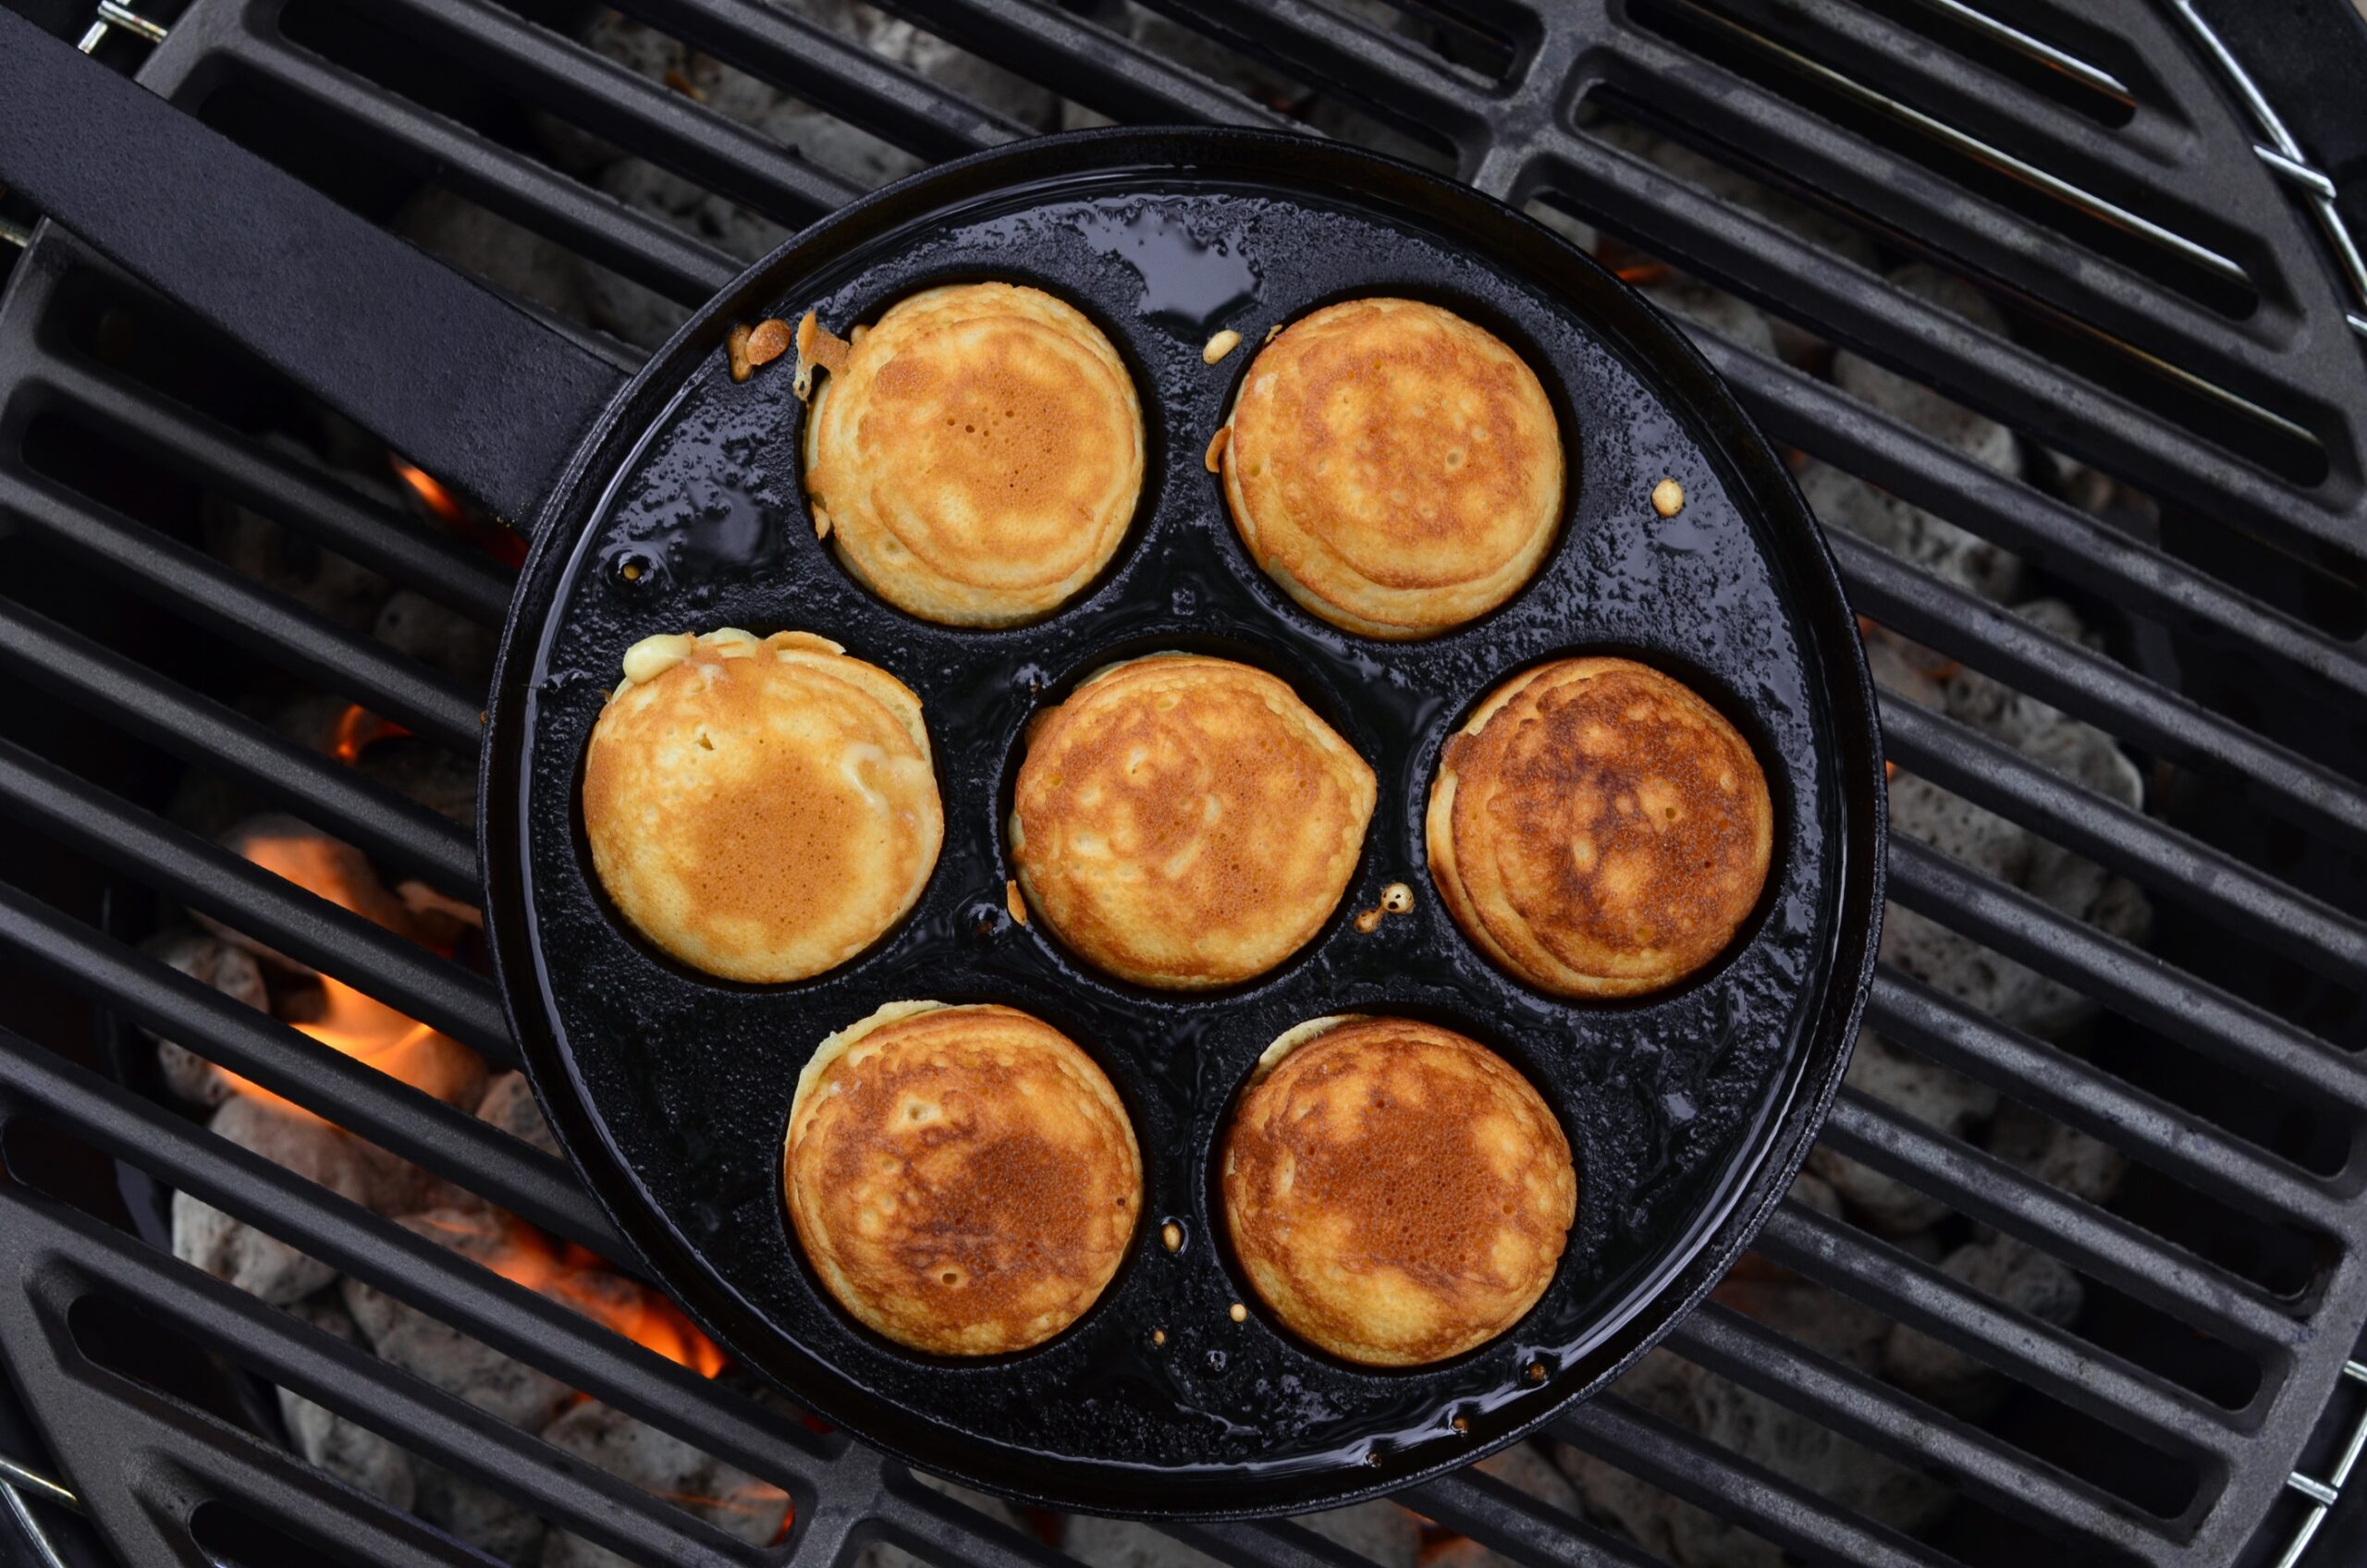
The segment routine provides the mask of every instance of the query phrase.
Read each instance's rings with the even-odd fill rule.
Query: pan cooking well
[[[731,1354],[778,1378],[822,1415],[930,1468],[1065,1507],[1199,1514],[1275,1512],[1341,1501],[1466,1462],[1607,1379],[1722,1273],[1796,1169],[1844,1061],[1871,952],[1881,809],[1870,703],[1849,619],[1813,526],[1777,463],[1681,337],[1592,264],[1493,202],[1394,165],[1287,139],[1183,131],[1061,139],[948,166],[867,202],[801,237],[696,322],[607,416],[545,519],[505,651],[483,799],[494,934],[521,1041],[555,1123],[621,1227]],[[914,913],[862,957],[809,982],[742,987],[695,974],[634,937],[596,886],[575,803],[586,739],[629,645],[647,633],[730,626],[821,631],[921,695],[946,808],[946,848]],[[796,1072],[821,1037],[892,999],[1009,1002],[1062,1028],[1108,1071],[1134,1118],[1147,1165],[1144,1222],[1126,1263],[1095,1308],[1040,1348],[976,1363],[929,1359],[868,1334],[831,1303],[800,1255],[780,1198],[782,1143]],[[1033,284],[1077,305],[1109,335],[1138,382],[1150,443],[1139,514],[1102,579],[1040,624],[987,631],[925,624],[858,587],[816,538],[798,479],[803,418],[786,359],[734,385],[717,344],[731,322],[813,311],[841,334],[923,287],[987,278]],[[1503,1339],[1446,1363],[1407,1370],[1360,1369],[1303,1347],[1269,1321],[1225,1251],[1210,1156],[1256,1056],[1284,1027],[1327,1012],[1400,1011],[1465,1030],[1526,1071],[1564,1121],[1582,1183],[1569,1249],[1543,1301]],[[1282,675],[1378,769],[1380,801],[1349,894],[1316,939],[1267,976],[1216,994],[1159,994],[1104,978],[1006,912],[1006,821],[1024,724],[1101,664],[1164,647],[1221,653]],[[1507,674],[1551,655],[1595,650],[1645,658],[1690,682],[1744,729],[1766,766],[1779,827],[1767,891],[1730,952],[1671,993],[1625,1004],[1559,1002],[1480,959],[1442,910],[1424,870],[1422,816],[1441,740]],[[1436,300],[1494,331],[1534,365],[1559,408],[1571,469],[1561,536],[1536,579],[1499,611],[1430,642],[1389,644],[1332,631],[1294,605],[1246,557],[1201,456],[1268,328],[1332,300],[1380,292]],[[1402,880],[1417,904],[1365,933],[1353,919]],[[1649,496],[1663,475],[1684,485],[1683,511],[1662,520]],[[1200,349],[1226,326],[1246,341],[1214,367]]]

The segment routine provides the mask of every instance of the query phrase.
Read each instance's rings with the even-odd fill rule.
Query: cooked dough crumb
[[[801,401],[810,399],[813,387],[813,373],[816,367],[835,374],[843,370],[851,345],[820,326],[817,312],[810,311],[799,322],[795,335],[798,362],[792,392]]]
[[[1166,1336],[1163,1329],[1154,1329],[1151,1337],[1151,1341],[1154,1346],[1163,1346],[1166,1341]]]
[[[1467,1433],[1469,1429],[1469,1422],[1466,1416],[1458,1415],[1453,1418],[1452,1425],[1454,1430],[1460,1433]]]
[[[1406,883],[1397,882],[1388,885],[1382,891],[1380,907],[1387,913],[1399,914],[1410,912],[1414,906],[1414,892]]]
[[[791,330],[787,323],[778,319],[767,319],[758,324],[751,332],[747,344],[747,356],[752,365],[760,366],[779,358],[790,349],[791,341]]]
[[[1245,1320],[1247,1314],[1245,1306],[1242,1303],[1235,1302],[1229,1307],[1229,1316],[1232,1321],[1238,1323]]]
[[[748,347],[753,330],[743,324],[731,327],[727,339],[727,353],[730,377],[736,383],[747,381],[753,367],[748,356]]]
[[[1168,1220],[1161,1228],[1161,1238],[1166,1250],[1171,1253],[1180,1251],[1184,1239],[1184,1233],[1179,1223]]]
[[[1202,356],[1204,363],[1212,365],[1220,361],[1236,348],[1242,340],[1242,336],[1237,330],[1226,329],[1216,333],[1204,347]]]
[[[1208,447],[1204,458],[1204,466],[1208,472],[1217,473],[1221,472],[1221,458],[1229,444],[1230,424],[1220,427],[1216,431]]]
[[[1359,913],[1355,918],[1355,926],[1360,934],[1370,934],[1379,927],[1383,913],[1378,906]]]
[[[816,534],[817,540],[828,538],[831,531],[832,524],[827,509],[817,503],[812,507]]]
[[[1527,1370],[1527,1378],[1534,1382],[1542,1382],[1547,1377],[1548,1369],[1544,1362],[1540,1360],[1532,1362]]]
[[[1006,889],[1006,906],[1014,922],[1023,926],[1028,925],[1028,916],[1019,885],[1015,879],[1007,879]]]
[[[1277,323],[1269,327],[1262,341],[1269,342],[1283,330],[1282,324]]]
[[[1663,477],[1651,491],[1651,502],[1657,512],[1663,518],[1674,517],[1682,508],[1686,501],[1683,487],[1672,478]]]

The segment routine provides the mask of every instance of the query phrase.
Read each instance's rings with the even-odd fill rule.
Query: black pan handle
[[[0,5],[0,182],[21,191],[50,218],[381,437],[404,456],[521,529],[530,523],[595,416],[621,388],[623,374],[472,281],[371,224]]]

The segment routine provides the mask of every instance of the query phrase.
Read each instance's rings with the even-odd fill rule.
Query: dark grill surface
[[[1667,1341],[1677,1358],[1941,1482],[1959,1501],[1916,1538],[1616,1391],[1564,1417],[1554,1438],[1803,1560],[1854,1564],[2275,1562],[2299,1528],[2367,1401],[2349,1363],[2367,1316],[2356,1148],[2367,1120],[2367,518],[2359,450],[2366,342],[2311,211],[2254,152],[2254,127],[2167,4],[1863,0],[1408,5],[1424,42],[1305,0],[1157,0],[1181,51],[1134,43],[1116,4],[900,0],[917,27],[1116,119],[1318,125],[1392,137],[1515,204],[1543,203],[2016,430],[2024,478],[1987,466],[1783,358],[1696,334],[1771,436],[2002,546],[2101,634],[2077,642],[1849,532],[1831,537],[1854,605],[1872,624],[2109,732],[2144,775],[2141,811],[1927,705],[1885,698],[1885,747],[1898,769],[2129,879],[2152,901],[2145,940],[2113,935],[1912,836],[1892,844],[1893,903],[2095,1003],[2088,1023],[2044,1041],[1895,966],[1883,969],[1867,1021],[1886,1041],[2125,1154],[2129,1176],[2101,1204],[1856,1087],[1836,1104],[1824,1146],[2076,1271],[2088,1305],[2057,1324],[1853,1221],[1789,1201],[1743,1271]],[[509,1065],[515,1057],[489,982],[243,859],[175,820],[176,790],[211,779],[361,849],[388,874],[472,902],[478,876],[471,830],[262,722],[240,695],[259,680],[330,694],[403,726],[421,746],[473,758],[483,693],[207,555],[195,520],[232,501],[484,627],[498,625],[510,587],[500,552],[407,515],[264,436],[300,412],[294,394],[49,231],[18,260],[0,314],[0,954],[11,962],[0,1009],[0,1342],[35,1434],[0,1422],[0,1449],[61,1475],[121,1561],[479,1561],[444,1534],[325,1477],[254,1430],[253,1378],[293,1390],[641,1562],[838,1562],[876,1539],[946,1563],[1049,1563],[1058,1553],[723,1379],[707,1380],[223,1138],[153,1092],[147,1027],[570,1242],[619,1253],[599,1210],[558,1162],[148,957],[136,945],[178,907],[218,919]],[[196,0],[149,55],[118,27],[101,50],[179,104],[381,220],[427,183],[668,300],[695,303],[740,268],[723,233],[669,223],[565,174],[523,131],[528,105],[791,228],[856,195],[849,178],[576,41],[588,11],[525,0]],[[750,1547],[176,1259],[155,1219],[165,1189],[188,1193],[791,1493],[797,1523],[786,1541]],[[1025,128],[817,24],[752,0],[632,0],[629,14],[926,160],[1000,144]],[[2011,1385],[1993,1413],[1948,1414],[1748,1313],[1751,1282],[1797,1276],[2005,1373]],[[1525,1564],[1682,1562],[1469,1470],[1400,1498],[1438,1525]],[[2005,311],[2005,332],[1954,313],[1710,182],[1632,152],[1637,125],[1817,207],[1893,264],[1922,259],[1973,281]],[[1178,1539],[1228,1562],[1297,1568],[1361,1561],[1303,1525],[1176,1525]],[[2093,469],[2159,503],[2158,527],[2072,505],[2055,477]],[[1302,88],[1257,103],[1184,65],[1236,55]],[[92,1543],[36,1491],[22,1489],[70,1559]]]

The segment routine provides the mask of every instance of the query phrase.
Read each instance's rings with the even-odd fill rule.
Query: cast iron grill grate
[[[1515,204],[1540,203],[2017,431],[2022,461],[2002,472],[1786,359],[1711,334],[1702,344],[1773,438],[1970,532],[2115,631],[2094,647],[1847,531],[1832,535],[1854,604],[1880,628],[2106,731],[2148,766],[2141,811],[1915,700],[1885,699],[1885,744],[1900,770],[2141,886],[2156,910],[2148,943],[2087,925],[1987,869],[1904,835],[1892,847],[1893,901],[2096,1003],[2094,1027],[2047,1041],[1890,966],[1868,1011],[1883,1038],[2125,1154],[2132,1177],[2102,1205],[1857,1088],[1835,1106],[1826,1148],[2076,1270],[2090,1310],[2053,1323],[1862,1227],[1793,1200],[1762,1234],[1755,1268],[1787,1270],[2006,1374],[2016,1389],[1995,1416],[1954,1415],[1720,1301],[1669,1340],[1681,1361],[1944,1482],[1962,1505],[1918,1539],[1614,1390],[1562,1421],[1555,1438],[1804,1560],[1858,1564],[2273,1560],[2325,1500],[2293,1476],[2349,1469],[2310,1446],[2367,1317],[2355,1148],[2367,1120],[2367,508],[2361,480],[2361,312],[2307,203],[2287,190],[2177,6],[1905,0],[1419,6],[1429,46],[1308,0],[1158,0],[1162,19],[1297,88],[1259,104],[1126,35],[1119,8],[1007,0],[901,0],[915,25],[1112,118],[1283,123],[1317,95]],[[874,1539],[947,1563],[1048,1563],[1059,1555],[852,1446],[701,1378],[225,1140],[108,1075],[114,1035],[152,1028],[564,1239],[615,1253],[604,1219],[564,1169],[512,1139],[184,976],[132,946],[165,906],[218,918],[485,1053],[513,1061],[489,984],[176,824],[166,799],[183,770],[232,782],[448,897],[475,897],[469,830],[270,729],[237,704],[258,670],[357,704],[457,756],[474,754],[479,692],[209,557],[187,523],[202,496],[230,498],[482,625],[498,623],[509,586],[497,563],[260,438],[287,397],[52,231],[18,261],[0,319],[0,652],[17,692],[0,738],[0,804],[20,839],[0,901],[13,982],[0,1075],[11,1184],[0,1188],[0,1344],[57,1463],[125,1562],[268,1557],[275,1540],[372,1563],[475,1559],[97,1350],[110,1311],[354,1417],[417,1454],[492,1481],[570,1533],[651,1562],[838,1561]],[[739,269],[723,236],[668,222],[572,178],[504,129],[526,104],[783,227],[849,200],[860,184],[573,41],[574,8],[478,0],[197,0],[140,67],[148,85],[377,216],[423,180],[667,300],[696,301]],[[174,1258],[118,1213],[146,1182],[189,1193],[790,1492],[797,1521],[787,1541],[747,1547]],[[995,145],[1026,128],[803,18],[750,0],[635,0],[631,15],[926,160]],[[1660,1556],[1469,1471],[1401,1501],[1520,1563],[1660,1562]],[[1712,180],[1633,152],[1638,125],[1815,208],[1891,261],[1934,261],[2000,303],[2008,330],[1971,323]],[[1211,1556],[1281,1568],[1360,1561],[1299,1525],[1173,1526]],[[2059,456],[2160,501],[2157,532],[2081,508],[2028,476]]]

